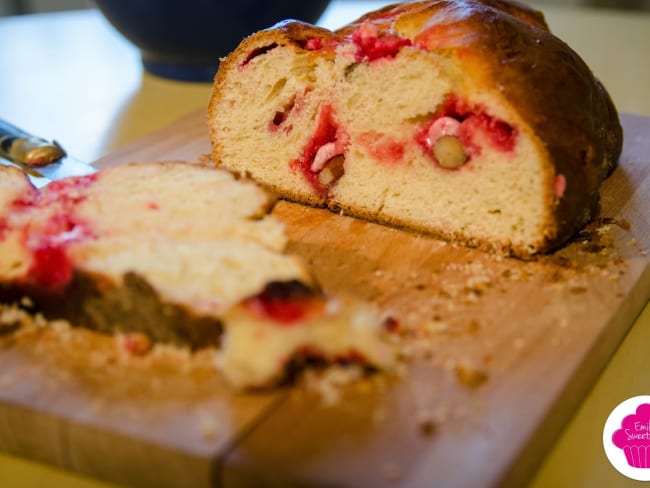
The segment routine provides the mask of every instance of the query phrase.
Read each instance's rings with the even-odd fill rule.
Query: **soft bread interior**
[[[73,271],[102,277],[107,286],[119,287],[128,273],[144,276],[163,301],[186,304],[199,314],[220,314],[241,300],[258,292],[269,282],[291,280],[312,281],[300,259],[283,252],[287,241],[282,223],[267,212],[274,199],[251,181],[236,181],[231,173],[180,162],[165,163],[133,164],[108,169],[90,176],[57,181],[37,192],[14,175],[14,186],[0,193],[5,204],[0,209],[0,219],[3,223],[0,235],[0,281],[15,279],[51,286],[58,275],[61,286],[69,284]]]
[[[36,191],[29,181],[26,175],[19,169],[12,167],[0,165],[0,240],[4,240],[0,254],[0,276],[6,276],[12,279],[22,275],[28,270],[28,256],[22,245],[20,233],[11,231],[7,216],[3,215],[1,209],[9,207],[11,203],[23,197],[28,197],[31,193]]]
[[[220,159],[229,169],[241,172],[274,189],[280,189],[315,204],[323,203],[323,199],[314,194],[308,182],[297,172],[292,173],[288,163],[300,158],[306,144],[316,130],[320,105],[330,98],[335,76],[333,60],[320,57],[294,46],[289,45],[275,48],[246,62],[226,79],[216,111],[219,115],[215,121],[221,146]]]
[[[270,250],[248,239],[226,238],[198,240],[155,238],[139,240],[122,236],[118,237],[84,241],[70,247],[69,253],[78,263],[78,269],[87,273],[95,273],[113,281],[115,285],[121,286],[125,276],[131,272],[145,278],[166,302],[187,304],[195,313],[219,316],[243,299],[259,292],[268,282],[301,279],[308,283],[310,279],[301,262],[295,257]]]
[[[288,366],[297,351],[317,356],[322,359],[333,362],[363,358],[364,363],[387,366],[393,364],[391,351],[385,342],[377,341],[378,333],[375,325],[377,320],[376,311],[370,308],[360,308],[358,304],[346,298],[329,300],[325,307],[324,313],[305,319],[305,323],[297,327],[280,326],[270,321],[253,316],[242,307],[237,307],[230,310],[227,319],[230,326],[222,348],[216,362],[232,385],[262,385],[276,382],[282,370],[277,367],[278,362]],[[251,354],[252,348],[263,348],[266,354]]]
[[[240,54],[239,64],[223,74],[217,96],[213,98],[211,122],[216,163],[249,176],[288,198],[302,202],[339,208],[352,215],[422,231],[490,249],[512,251],[523,256],[536,252],[552,234],[553,174],[544,149],[530,129],[493,89],[476,87],[449,56],[405,46],[393,57],[357,63],[352,45],[341,44],[330,55],[289,44],[279,45],[249,59]],[[436,163],[422,143],[422,132],[452,98],[460,99],[468,112],[479,112],[489,125],[504,124],[513,132],[512,145],[506,150],[490,143],[490,131],[473,133],[473,143],[478,147],[468,163],[457,169],[447,169]],[[306,170],[312,162],[299,161],[334,139],[337,147],[327,154],[343,153],[342,174],[333,183],[319,187],[317,175]],[[317,136],[329,123],[331,135],[324,139]]]
[[[94,182],[91,197],[84,200],[75,210],[81,220],[91,220],[97,233],[109,236],[143,234],[145,238],[161,234],[186,241],[229,238],[243,238],[251,240],[271,249],[281,251],[286,243],[283,226],[274,218],[265,214],[274,201],[267,192],[261,191],[252,181],[240,181],[236,183],[232,175],[224,171],[213,171],[209,168],[194,166],[190,172],[184,164],[132,164],[128,169],[112,168],[103,171],[101,177]],[[111,214],[120,218],[110,218]]]

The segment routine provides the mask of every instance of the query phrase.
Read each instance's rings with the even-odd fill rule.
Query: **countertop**
[[[183,116],[206,106],[211,84],[179,82],[155,77],[143,71],[138,51],[115,31],[97,11],[91,10],[0,18],[0,112],[0,117],[43,137],[58,140],[70,154],[87,161],[93,161],[174,121]],[[638,483],[622,476],[609,465],[602,447],[602,429],[608,415],[617,404],[630,397],[650,392],[650,376],[646,374],[649,363],[646,347],[650,342],[650,306],[646,306],[596,384],[541,465],[530,484],[534,488],[550,486],[632,486]],[[650,116],[650,13],[580,7],[542,6],[551,29],[581,55],[607,88],[620,112]],[[38,486],[87,488],[113,485],[5,454],[0,454],[0,484],[5,488]],[[328,27],[336,27],[383,2],[334,0],[318,24]]]

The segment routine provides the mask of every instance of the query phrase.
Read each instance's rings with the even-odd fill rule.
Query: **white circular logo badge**
[[[644,395],[628,399],[619,404],[610,414],[605,424],[603,432],[603,444],[606,455],[613,467],[622,474],[629,478],[640,481],[650,481],[650,395]]]

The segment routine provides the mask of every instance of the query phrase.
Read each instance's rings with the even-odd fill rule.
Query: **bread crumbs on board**
[[[529,344],[528,339],[517,335],[506,344],[492,338],[495,326],[516,330],[516,324],[493,324],[481,315],[482,307],[515,287],[527,286],[533,289],[542,286],[558,295],[567,294],[579,300],[589,292],[589,280],[594,277],[615,281],[624,276],[627,266],[616,245],[615,233],[628,232],[631,226],[623,220],[600,219],[585,228],[567,248],[529,262],[477,252],[458,260],[449,261],[431,273],[428,269],[408,270],[402,283],[413,284],[410,293],[428,294],[431,298],[422,308],[412,310],[406,320],[400,320],[391,338],[400,358],[393,377],[410,377],[412,364],[424,364],[442,374],[431,379],[431,384],[418,380],[419,388],[451,380],[465,392],[459,398],[471,398],[505,368],[512,367],[517,358],[525,355]],[[210,366],[213,375],[219,375],[212,366],[210,352],[197,353],[175,346],[155,344],[136,334],[119,334],[109,339],[110,346],[94,350],[85,356],[86,364],[98,369],[124,368],[142,371],[173,367],[180,374],[190,378],[194,371]],[[47,329],[57,338],[48,336],[44,343],[58,342],[80,350],[84,348],[86,335],[95,333],[75,328],[65,321],[46,321],[41,315],[33,313],[31,300],[25,299],[18,305],[0,305],[0,335],[37,335]],[[345,400],[344,392],[357,384],[356,394],[370,394],[377,390],[376,382],[362,381],[368,376],[361,367],[337,365],[322,369],[305,370],[299,385],[316,396],[324,407],[335,407]],[[433,437],[447,417],[436,414],[439,409],[453,407],[454,399],[445,404],[434,390],[422,406],[414,406],[412,420],[420,436]],[[220,437],[221,427],[216,419],[208,414],[196,414],[196,424],[201,437],[207,442]],[[400,271],[380,262],[370,270],[376,281],[387,286],[400,279]],[[382,406],[370,412],[372,421],[379,424],[390,421],[395,412]],[[561,334],[573,325],[566,316],[550,317],[557,327],[548,331]],[[383,469],[386,479],[398,480],[401,474],[398,465],[389,465]],[[644,255],[636,240],[627,238],[627,251]],[[6,374],[0,377],[0,388],[11,385],[15,378]],[[163,390],[164,383],[147,385],[148,391]],[[496,362],[466,359],[496,357]],[[107,402],[95,400],[102,408]],[[503,345],[508,346],[508,354],[504,353]]]

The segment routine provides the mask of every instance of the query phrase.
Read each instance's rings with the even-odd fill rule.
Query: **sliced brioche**
[[[434,0],[393,5],[369,14],[335,32],[291,20],[247,37],[222,63],[214,81],[209,110],[213,159],[218,165],[249,176],[288,199],[313,205],[325,205],[355,216],[425,232],[470,245],[526,257],[558,247],[593,216],[597,208],[599,185],[614,167],[621,149],[622,135],[615,108],[605,90],[576,53],[549,32],[542,14],[517,3],[501,0]]]
[[[225,376],[239,387],[266,386],[281,379],[292,359],[308,350],[328,362],[350,357],[369,365],[385,365],[390,355],[380,339],[381,324],[378,316],[360,303],[349,303],[339,310],[337,299],[324,296],[300,259],[284,253],[286,239],[282,223],[268,214],[274,199],[251,181],[237,180],[227,171],[179,162],[132,164],[104,170],[93,175],[59,180],[37,191],[20,171],[0,166],[0,299],[7,301],[29,296],[47,317],[69,319],[72,323],[109,333],[142,332],[154,340],[196,347],[216,346],[224,357],[239,359],[222,361]],[[303,334],[283,348],[267,348],[264,340],[242,346],[238,329],[247,330],[256,323],[260,333],[281,342],[288,324]],[[322,333],[310,332],[315,324],[329,329],[332,335],[325,344]],[[355,322],[362,322],[363,339],[358,341]],[[261,361],[265,368],[246,366]],[[298,289],[300,293],[277,292]],[[340,335],[350,339],[336,339]]]

